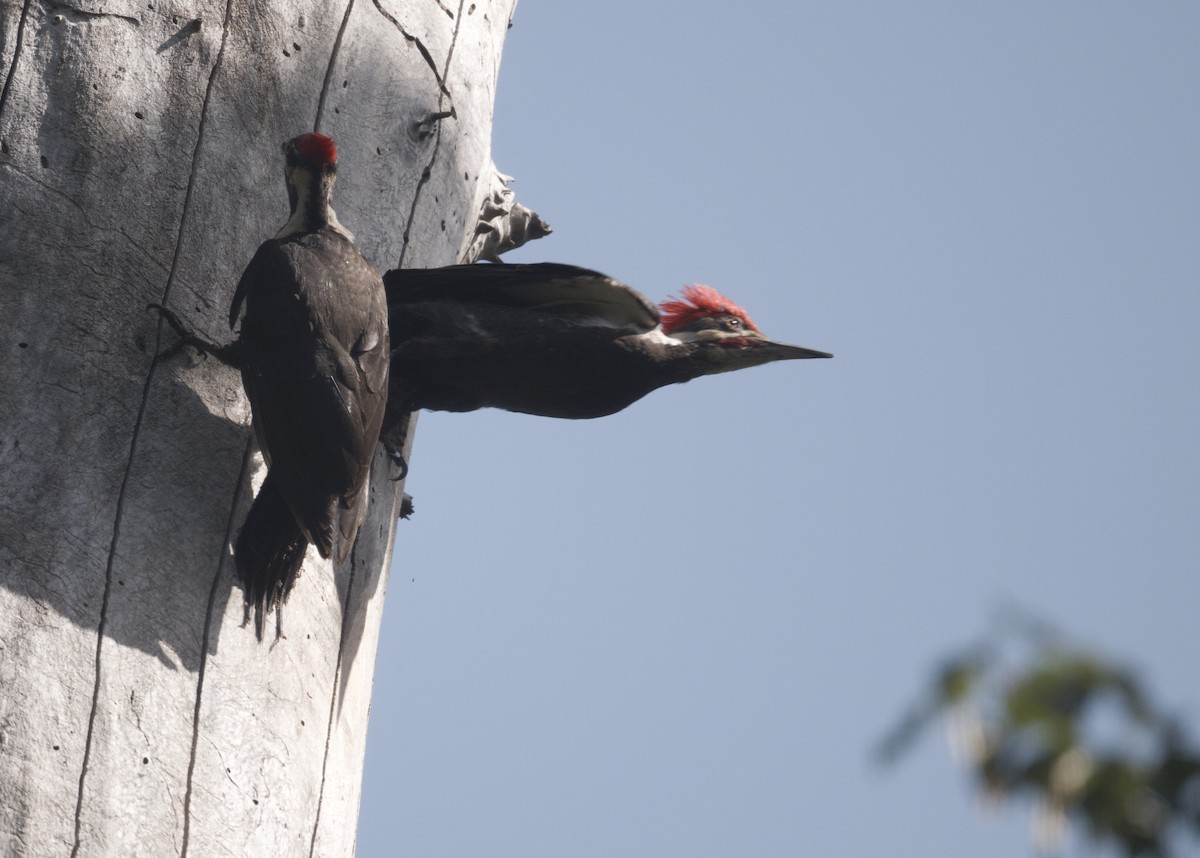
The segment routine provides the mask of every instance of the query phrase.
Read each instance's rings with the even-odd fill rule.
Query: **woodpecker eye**
[[[742,326],[742,321],[735,317],[731,317],[725,320],[725,327],[730,330],[739,330]]]

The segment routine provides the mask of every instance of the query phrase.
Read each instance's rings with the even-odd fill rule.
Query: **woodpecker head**
[[[832,358],[833,354],[769,340],[758,328],[743,309],[709,286],[697,284],[681,289],[681,298],[664,301],[660,306],[662,332],[675,340],[699,345],[712,366],[708,374],[730,371],[782,360],[818,358]]]
[[[333,140],[324,134],[308,133],[289,140],[283,144],[285,171],[292,217],[280,236],[330,223],[345,233],[329,205],[337,169],[337,151]]]

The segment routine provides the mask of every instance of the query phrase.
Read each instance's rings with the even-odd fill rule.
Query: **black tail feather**
[[[247,608],[253,608],[255,632],[258,640],[262,641],[264,614],[273,608],[280,610],[298,577],[309,543],[269,472],[251,507],[236,542],[235,557],[238,576],[242,583]]]

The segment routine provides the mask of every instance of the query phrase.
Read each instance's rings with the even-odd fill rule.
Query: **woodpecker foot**
[[[405,520],[410,519],[415,510],[412,496],[404,492],[401,502],[398,517]]]
[[[399,474],[391,479],[393,481],[400,481],[406,478],[408,471],[408,464],[401,450],[385,439],[382,439],[387,454],[393,463],[398,468]]]
[[[158,358],[166,358],[172,356],[186,346],[190,346],[203,356],[212,355],[223,363],[234,368],[239,368],[238,344],[219,345],[200,336],[171,310],[157,303],[147,304],[147,310],[156,310],[178,336],[178,341],[159,353]]]

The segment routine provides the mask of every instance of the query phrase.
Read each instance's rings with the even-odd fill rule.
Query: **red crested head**
[[[749,318],[746,311],[707,285],[695,284],[681,289],[681,299],[673,299],[662,302],[660,306],[662,317],[661,323],[663,331],[668,334],[699,319],[708,317],[725,315],[739,317],[748,329],[759,332],[758,328]]]
[[[328,136],[316,133],[309,133],[297,137],[290,141],[291,148],[301,160],[310,166],[321,169],[327,169],[336,167],[337,159],[337,151],[333,140]]]

